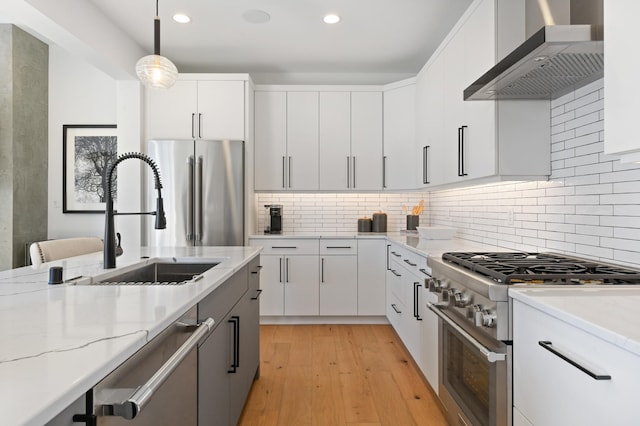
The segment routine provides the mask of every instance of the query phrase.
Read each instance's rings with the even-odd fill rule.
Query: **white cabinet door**
[[[287,92],[286,134],[287,138],[287,188],[294,190],[319,190],[318,161],[318,128],[319,96],[318,92]]]
[[[351,255],[337,255],[333,256],[320,256],[320,315],[357,315],[358,311],[357,270],[357,256]]]
[[[198,115],[198,137],[202,139],[225,140],[245,140],[245,98],[244,81],[198,81],[197,111]]]
[[[197,81],[177,81],[171,88],[164,90],[145,89],[146,103],[146,139],[192,139],[196,137],[197,89]]]
[[[469,160],[468,155],[464,155],[462,136],[463,132],[469,133],[465,126],[465,118],[462,92],[465,87],[465,72],[464,68],[465,40],[463,29],[460,29],[447,45],[443,53],[444,69],[444,113],[443,147],[442,170],[444,183],[456,182],[463,178],[469,166],[465,163]]]
[[[424,69],[418,74],[416,82],[416,133],[417,144],[414,154],[414,161],[417,165],[418,184],[422,187],[439,184],[445,182],[445,170],[452,167],[451,161],[448,157],[449,150],[445,146],[444,134],[445,122],[445,112],[444,107],[445,101],[444,72],[445,68],[444,55],[440,54],[430,63],[429,67]]]
[[[640,142],[636,136],[638,129],[637,122],[640,115],[640,108],[637,103],[640,98],[640,85],[629,83],[636,79],[640,68],[640,56],[629,52],[629,41],[640,39],[640,27],[637,23],[637,17],[640,13],[640,2],[632,0],[604,1],[604,34],[605,64],[604,85],[606,92],[604,99],[605,129],[604,149],[606,154],[619,154],[622,162],[640,162]]]
[[[286,92],[259,92],[255,93],[255,114],[254,118],[255,134],[255,168],[254,184],[256,190],[284,190],[286,186],[287,110],[287,99]]]
[[[260,314],[267,316],[280,316],[284,314],[284,287],[283,268],[284,256],[261,255],[261,264],[263,267],[260,273],[260,288],[263,290],[260,296]]]
[[[514,406],[532,425],[623,425],[640,424],[640,412],[637,407],[637,397],[640,392],[640,357],[619,347],[514,299],[513,304],[513,342]],[[611,380],[596,380],[566,360],[544,348],[541,343],[561,352],[568,359],[594,372],[609,375]]]
[[[284,315],[304,316],[315,315],[319,315],[319,267],[318,256],[284,256]]]
[[[415,152],[416,100],[416,87],[414,83],[384,92],[384,137],[383,141],[384,151],[384,188],[389,190],[408,189],[417,187]]]
[[[382,102],[382,92],[351,92],[351,144],[352,166],[351,173],[352,179],[351,188],[355,190],[378,190],[382,189]]]
[[[358,239],[358,315],[373,315],[371,316],[385,315],[386,311],[386,299],[385,295],[386,273],[386,240],[378,239]]]
[[[350,118],[351,106],[351,92],[320,92],[319,97],[319,144],[320,190],[344,190],[350,188],[351,180],[350,172],[351,168],[351,152],[350,148],[351,140],[351,122]]]

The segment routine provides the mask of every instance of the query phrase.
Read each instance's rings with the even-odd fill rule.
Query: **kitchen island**
[[[260,249],[248,247],[190,247],[186,248],[144,248],[126,253],[117,259],[118,269],[125,269],[141,262],[149,262],[156,258],[175,258],[196,257],[221,261],[216,267],[204,273],[202,279],[177,286],[110,286],[82,285],[90,277],[103,274],[101,252],[43,264],[38,268],[26,267],[0,273],[0,391],[0,408],[3,424],[43,424],[49,421],[186,312],[259,255]],[[55,285],[48,285],[50,266],[62,266],[64,270],[63,278],[71,282]]]

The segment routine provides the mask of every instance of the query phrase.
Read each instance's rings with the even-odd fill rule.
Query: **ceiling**
[[[379,74],[377,83],[385,83],[417,73],[468,6],[472,0],[159,0],[159,13],[161,20],[161,53],[171,59],[181,72],[248,72],[260,84],[260,75],[324,74],[343,75]],[[89,0],[150,54],[153,50],[153,21],[156,5],[154,0]],[[268,23],[250,23],[242,17],[244,13],[255,10],[267,12],[271,17]],[[322,18],[327,13],[336,13],[343,19],[338,24],[330,25],[323,23]],[[189,15],[193,20],[188,24],[177,24],[171,17],[178,12]],[[337,80],[331,83],[347,83]],[[272,80],[263,82],[278,83]]]

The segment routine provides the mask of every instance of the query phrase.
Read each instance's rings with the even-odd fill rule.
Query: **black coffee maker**
[[[265,227],[264,234],[282,234],[282,210],[283,206],[279,204],[271,204],[269,205],[264,205],[266,214]]]

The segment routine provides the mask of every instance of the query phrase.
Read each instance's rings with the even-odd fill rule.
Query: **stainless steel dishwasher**
[[[197,425],[197,347],[209,334],[213,328],[214,320],[210,318],[197,324],[197,311],[195,306],[178,320],[136,353],[111,373],[86,394],[86,413],[74,415],[73,422],[83,422],[88,425]]]

